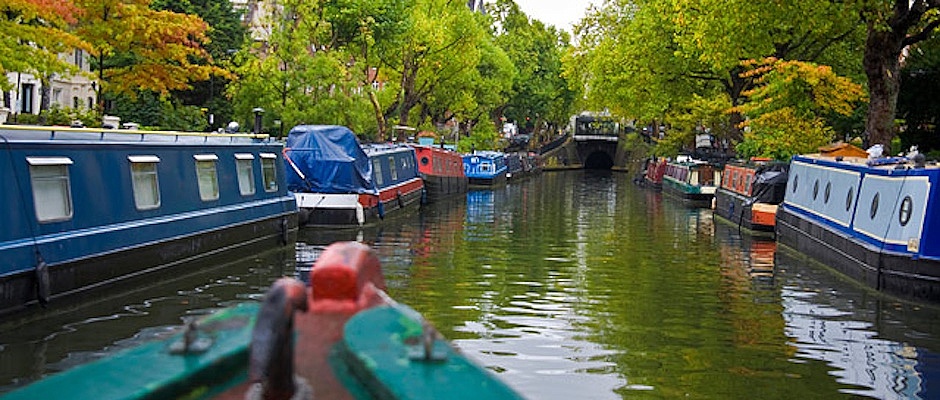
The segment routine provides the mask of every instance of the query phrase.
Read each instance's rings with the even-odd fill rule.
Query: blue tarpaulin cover
[[[334,194],[353,193],[361,194],[366,193],[377,194],[378,192],[373,183],[371,165],[368,157],[361,147],[354,133],[349,128],[338,126],[300,125],[291,129],[287,138],[287,178],[288,190],[295,192],[309,192]],[[294,167],[300,170],[304,179],[295,171]]]

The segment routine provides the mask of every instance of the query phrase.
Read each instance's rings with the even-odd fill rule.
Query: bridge
[[[608,118],[581,115],[573,118],[573,128],[569,134],[558,137],[542,147],[539,151],[545,163],[545,169],[600,169],[626,171],[630,160],[629,150],[619,145],[624,139],[623,134],[616,122]]]

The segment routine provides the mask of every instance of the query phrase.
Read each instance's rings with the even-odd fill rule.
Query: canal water
[[[329,242],[355,239],[373,246],[383,263],[391,296],[423,313],[455,345],[530,399],[710,398],[772,399],[861,397],[940,399],[940,312],[937,307],[911,304],[880,296],[776,244],[742,235],[737,227],[715,220],[710,210],[688,208],[679,201],[634,186],[627,174],[586,171],[554,172],[494,190],[479,190],[361,230],[303,230],[295,247],[271,251],[226,265],[199,266],[203,272],[157,283],[151,287],[0,332],[0,392],[176,331],[183,322],[237,302],[259,300],[267,286],[280,275],[303,276],[306,266]]]

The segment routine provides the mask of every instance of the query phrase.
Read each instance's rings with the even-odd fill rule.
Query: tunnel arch
[[[605,151],[599,150],[590,153],[584,160],[583,165],[584,169],[593,169],[610,170],[614,165],[614,159]]]

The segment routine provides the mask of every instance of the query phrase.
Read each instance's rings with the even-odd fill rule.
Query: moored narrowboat
[[[719,167],[709,163],[684,156],[680,156],[677,160],[667,162],[663,177],[663,189],[666,194],[685,200],[690,206],[709,207],[714,197],[715,192],[721,179],[721,171]]]
[[[501,152],[491,151],[476,151],[471,154],[467,154],[463,156],[463,165],[465,174],[469,179],[469,183],[471,187],[488,187],[501,185],[507,183],[507,176],[508,168],[505,154]]]
[[[426,145],[411,145],[415,150],[418,163],[418,169],[421,176],[423,178],[428,201],[434,201],[452,195],[466,193],[468,189],[468,179],[464,172],[462,158],[459,153],[436,146]]]
[[[388,215],[407,208],[419,206],[424,194],[424,184],[419,174],[414,148],[404,145],[382,144],[360,144],[354,133],[346,127],[303,125],[292,128],[287,139],[286,156],[288,189],[294,193],[300,213],[299,218],[301,225],[322,226],[360,226],[383,219]]]
[[[644,187],[650,188],[654,190],[662,190],[662,184],[666,169],[667,161],[665,158],[653,158],[646,160],[645,167],[641,178],[637,179],[637,183]]]
[[[778,205],[783,201],[787,179],[788,163],[774,162],[764,159],[753,159],[746,162],[733,162],[725,165],[720,185],[715,194],[715,215],[751,233],[767,233],[772,235],[775,228]]]
[[[379,260],[367,246],[353,242],[340,242],[327,247],[310,270],[310,288],[294,278],[281,278],[269,289],[261,304],[245,303],[216,313],[187,325],[182,332],[164,341],[151,342],[51,376],[4,395],[8,399],[62,398],[79,399],[195,398],[247,399],[336,399],[365,398],[402,399],[522,399],[520,395],[493,374],[454,349],[433,326],[414,310],[393,300],[384,292],[385,284]]]
[[[15,314],[38,305],[95,294],[107,289],[126,289],[149,276],[183,267],[187,261],[249,251],[294,241],[297,224],[295,199],[286,191],[281,154],[283,146],[265,135],[223,134],[47,127],[0,126],[0,162],[2,166],[0,204],[4,225],[0,233],[0,315]]]
[[[785,198],[778,212],[776,232],[779,243],[799,251],[877,290],[907,298],[940,302],[940,245],[940,194],[940,167],[935,163],[926,163],[922,156],[865,159],[858,157],[828,157],[818,154],[795,156],[791,160]]]

